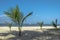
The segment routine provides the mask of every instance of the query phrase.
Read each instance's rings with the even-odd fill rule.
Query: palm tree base
[[[19,31],[19,36],[21,36],[21,31]]]

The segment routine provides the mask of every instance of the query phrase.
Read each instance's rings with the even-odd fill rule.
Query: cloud
[[[8,17],[6,15],[2,14],[1,16],[0,14],[0,18],[3,17]]]
[[[8,17],[6,15],[2,14],[0,16],[0,23],[4,23],[6,21],[10,21]]]

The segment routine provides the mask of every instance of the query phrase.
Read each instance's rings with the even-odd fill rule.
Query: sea
[[[37,24],[23,24],[23,26],[40,26]],[[0,26],[8,26],[8,24],[4,24],[0,23]],[[52,26],[52,24],[43,24],[43,26]],[[11,26],[19,26],[15,24],[14,24]],[[57,25],[60,26],[60,24]]]

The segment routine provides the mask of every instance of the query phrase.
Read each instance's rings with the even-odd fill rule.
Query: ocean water
[[[23,26],[40,26],[37,24],[23,24]],[[8,26],[8,24],[1,24],[0,22],[0,26]],[[42,26],[52,26],[52,24],[45,24]],[[15,24],[14,24],[11,26],[19,26]],[[60,24],[57,25],[60,26]]]

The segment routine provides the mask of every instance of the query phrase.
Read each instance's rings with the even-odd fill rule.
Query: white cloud
[[[8,17],[5,15],[0,15],[0,19],[2,17]]]
[[[0,15],[0,23],[5,23],[5,21],[10,22],[10,19],[5,15]]]

